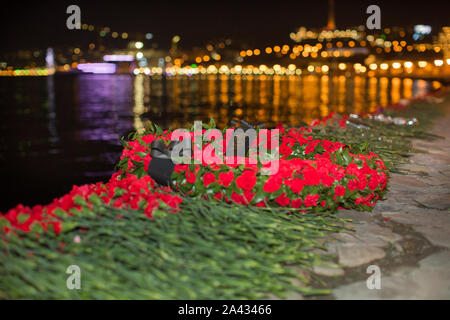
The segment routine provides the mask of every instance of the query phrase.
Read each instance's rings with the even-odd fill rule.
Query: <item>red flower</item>
[[[282,144],[279,148],[279,152],[284,156],[288,156],[288,155],[292,154],[293,150],[286,144]]]
[[[292,200],[291,205],[291,207],[296,208],[300,208],[302,205],[302,200],[301,198],[297,198],[297,199]]]
[[[356,180],[349,180],[348,183],[348,189],[351,191],[353,191],[357,189],[358,185],[358,181]]]
[[[288,206],[290,202],[290,200],[286,195],[286,193],[283,193],[275,199],[275,203],[276,202],[281,206]]]
[[[251,192],[247,190],[245,191],[244,192],[244,196],[246,199],[249,204],[253,198],[255,195],[256,194]]]
[[[236,179],[236,183],[238,187],[246,191],[248,191],[252,190],[252,189],[256,183],[256,176],[254,171],[252,170],[246,170]]]
[[[187,174],[186,178],[188,183],[194,184],[196,181],[196,176],[194,172],[192,172],[188,171]]]
[[[216,178],[214,174],[210,172],[206,173],[203,177],[203,182],[205,187],[206,187],[210,184],[214,182],[215,182]]]
[[[338,196],[344,196],[346,191],[345,187],[344,187],[340,185],[339,185],[335,187],[334,192],[335,190],[335,195]]]
[[[279,177],[273,175],[269,177],[269,178],[265,183],[263,187],[263,191],[265,192],[272,193],[280,189],[282,183],[282,179]]]
[[[219,175],[219,179],[218,183],[228,188],[234,179],[234,175],[233,171],[230,171],[226,173],[220,173]]]
[[[304,185],[304,180],[298,178],[294,178],[286,181],[285,184],[289,186],[292,191],[293,192],[297,194],[298,193],[303,189]]]
[[[376,174],[372,174],[372,175],[369,181],[369,187],[371,190],[375,190],[377,188],[378,184],[378,175]]]
[[[245,197],[236,193],[233,191],[231,198],[235,203],[240,204],[247,205],[248,203]]]
[[[59,222],[51,222],[52,226],[53,224],[53,229],[55,233],[56,234],[58,235],[61,231],[62,230],[61,225],[61,223]]]
[[[304,205],[307,207],[317,206],[317,202],[319,198],[319,195],[310,195],[310,194],[306,196],[304,201]]]
[[[260,207],[266,207],[266,205],[264,201],[261,201],[257,203],[256,202],[255,206]]]
[[[316,169],[313,167],[309,166],[305,168],[303,172],[305,183],[305,185],[318,185],[320,182],[320,176]]]

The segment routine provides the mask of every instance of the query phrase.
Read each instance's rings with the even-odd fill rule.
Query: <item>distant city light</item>
[[[137,49],[142,49],[144,45],[142,42],[139,41],[135,43],[136,50]]]
[[[129,62],[134,61],[134,56],[130,55],[122,55],[116,54],[118,55],[105,55],[103,58],[104,61],[109,62]]]
[[[426,35],[431,33],[432,29],[433,28],[429,25],[415,25],[414,28],[414,32],[421,35]]]
[[[425,61],[419,61],[418,64],[419,67],[423,68],[427,66],[427,62]]]
[[[77,69],[87,73],[104,74],[111,74],[116,72],[116,65],[111,63],[81,63],[77,65]]]
[[[381,65],[380,63],[380,69],[383,70],[387,70],[389,67],[390,66],[386,63],[382,63]]]
[[[147,40],[151,40],[153,38],[153,34],[151,33],[147,33],[145,36],[145,37]]]
[[[138,59],[142,59],[143,57],[144,56],[142,52],[137,52],[136,57]]]
[[[434,64],[439,67],[440,66],[442,66],[444,62],[442,61],[444,60],[434,60]]]
[[[345,70],[346,68],[346,64],[344,63],[339,63],[338,68],[341,70]]]
[[[412,68],[413,64],[412,62],[408,61],[404,63],[405,68]]]

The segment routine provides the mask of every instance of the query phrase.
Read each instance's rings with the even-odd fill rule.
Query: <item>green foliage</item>
[[[272,293],[282,297],[290,290],[297,290],[304,294],[320,294],[328,291],[311,289],[298,270],[309,270],[313,264],[327,260],[327,256],[312,252],[313,248],[322,248],[316,238],[325,236],[325,232],[342,232],[344,220],[335,215],[324,214],[320,216],[313,214],[288,213],[284,210],[277,210],[222,204],[212,201],[186,198],[182,205],[182,211],[177,214],[169,213],[162,207],[151,221],[139,211],[121,210],[110,207],[94,206],[92,215],[77,214],[67,219],[67,226],[60,235],[47,234],[38,238],[32,233],[9,237],[8,243],[0,239],[0,298],[55,299],[247,299],[262,298]],[[70,290],[66,288],[67,267],[74,264],[81,268],[81,290]],[[292,286],[293,277],[303,281],[304,287]],[[80,244],[73,241],[77,236],[81,238]],[[297,272],[293,268],[289,265],[297,265]]]

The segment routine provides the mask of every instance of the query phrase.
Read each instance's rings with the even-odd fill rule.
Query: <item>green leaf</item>
[[[29,214],[21,213],[19,215],[18,213],[17,219],[20,225],[21,224],[22,224],[26,222],[30,216]]]

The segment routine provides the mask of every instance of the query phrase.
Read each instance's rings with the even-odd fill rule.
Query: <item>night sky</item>
[[[204,45],[210,40],[221,38],[232,38],[240,42],[258,46],[289,41],[289,33],[300,26],[321,27],[326,26],[328,11],[328,0],[300,1],[233,1],[229,0],[191,1],[170,1],[166,0],[156,1],[135,1],[131,0],[117,1],[89,1],[10,1],[2,3],[0,39],[2,51],[64,45],[75,45],[84,31],[69,31],[65,26],[67,17],[66,8],[72,3],[80,6],[82,15],[81,22],[94,25],[111,27],[112,31],[125,32],[150,32],[155,35],[154,40],[161,47],[168,48],[171,38],[178,33],[182,40],[179,45],[183,48],[189,48],[196,45]],[[335,11],[337,28],[342,28],[364,24],[368,16],[365,12],[368,5],[375,4],[381,6],[382,20],[382,28],[394,25],[409,26],[416,24],[429,24],[436,28],[450,24],[450,1],[440,0],[412,1],[347,1],[336,0]]]

